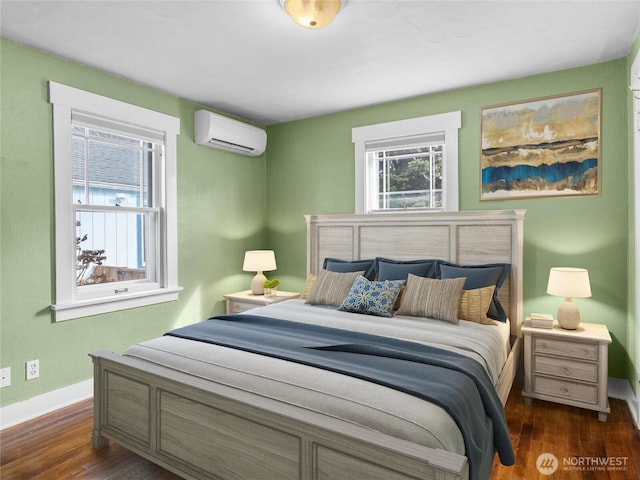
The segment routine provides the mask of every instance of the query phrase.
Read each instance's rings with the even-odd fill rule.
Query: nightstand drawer
[[[576,401],[585,403],[596,404],[598,400],[598,390],[597,385],[590,385],[571,382],[539,376],[534,376],[534,392],[567,399],[571,399]]]
[[[577,361],[563,358],[551,357],[540,355],[534,357],[534,373],[546,374],[573,379],[589,381],[595,383],[598,379],[597,364]]]
[[[543,353],[553,355],[560,355],[562,356],[597,361],[598,357],[598,351],[597,344],[569,341],[558,340],[545,337],[533,337],[533,351],[536,353]]]
[[[229,306],[230,311],[227,313],[241,313],[246,311],[257,307],[260,306],[253,303],[239,301],[235,300],[237,301],[230,302],[230,308]]]

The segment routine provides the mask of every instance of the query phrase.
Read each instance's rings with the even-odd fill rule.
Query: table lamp
[[[254,295],[263,295],[264,293],[263,283],[268,279],[263,275],[262,271],[269,271],[277,269],[274,251],[270,250],[255,250],[253,251],[246,251],[245,253],[243,265],[243,271],[257,272],[253,278],[251,284],[251,290]]]
[[[560,326],[565,329],[574,330],[577,328],[580,322],[580,314],[576,305],[572,302],[572,298],[582,298],[591,297],[591,292],[588,272],[587,269],[566,267],[555,267],[550,269],[547,289],[547,293],[551,295],[565,297],[565,301],[559,307],[557,313],[557,319]]]

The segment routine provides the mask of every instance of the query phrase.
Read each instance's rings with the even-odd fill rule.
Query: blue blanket
[[[468,357],[446,350],[407,341],[343,330],[244,314],[213,317],[207,321],[169,331],[168,335],[230,347],[329,370],[380,384],[422,398],[438,405],[448,412],[461,430],[469,463],[471,480],[488,479],[496,450],[503,465],[513,465],[515,458],[502,405],[487,373],[479,363]]]

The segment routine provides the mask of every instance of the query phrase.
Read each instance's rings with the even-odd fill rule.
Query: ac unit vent
[[[204,110],[195,111],[194,118],[194,124],[195,142],[198,144],[246,155],[256,156],[262,154],[266,148],[266,144],[267,138],[266,133],[263,129]]]

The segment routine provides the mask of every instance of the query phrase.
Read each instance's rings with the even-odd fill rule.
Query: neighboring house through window
[[[57,321],[168,301],[176,300],[181,289],[177,283],[176,186],[176,137],[179,133],[179,119],[160,113],[56,83],[50,82],[50,101],[53,105],[54,119],[55,226],[56,236],[56,299],[52,306]]]
[[[462,124],[460,111],[354,128],[352,128],[352,140],[355,145],[356,196],[356,213],[370,213],[389,210],[421,210],[454,211],[458,209],[458,130]]]

